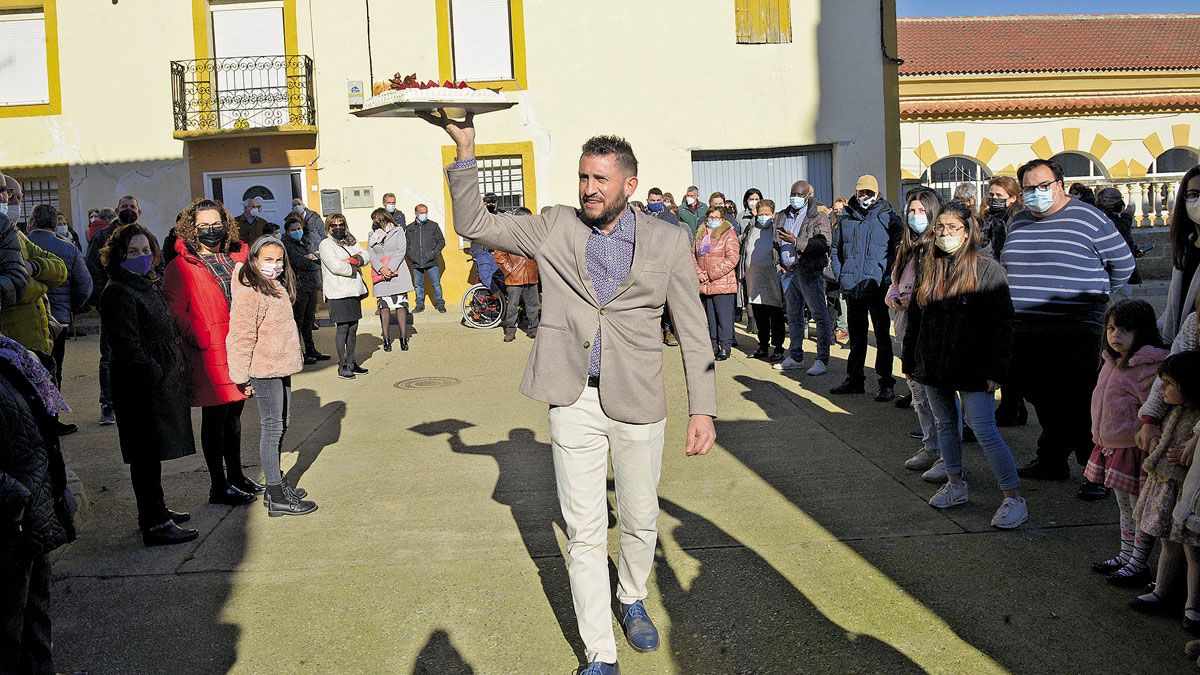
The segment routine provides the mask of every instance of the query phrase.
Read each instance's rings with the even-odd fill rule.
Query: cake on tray
[[[411,116],[417,112],[443,108],[453,116],[460,116],[467,111],[482,112],[506,108],[513,105],[500,91],[489,89],[474,89],[464,82],[454,83],[448,81],[440,84],[434,81],[418,82],[415,74],[402,78],[398,74],[389,81],[374,83],[372,90],[374,95],[364,101],[363,109],[354,113],[360,116]]]

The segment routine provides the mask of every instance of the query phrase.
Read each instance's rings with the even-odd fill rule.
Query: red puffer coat
[[[190,368],[191,402],[193,406],[203,407],[239,401],[246,398],[229,378],[226,341],[229,330],[230,306],[220,284],[200,258],[199,254],[181,238],[174,243],[178,254],[167,266],[164,279],[163,292],[181,338],[184,354]],[[239,242],[235,242],[229,254],[234,261],[246,263],[248,250]]]

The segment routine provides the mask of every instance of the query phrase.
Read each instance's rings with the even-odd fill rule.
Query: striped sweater
[[[1099,327],[1109,294],[1125,285],[1136,265],[1128,246],[1112,222],[1100,210],[1073,198],[1064,208],[1049,216],[1036,220],[1028,210],[1022,210],[1013,217],[1001,256],[1001,262],[1007,273],[1016,317],[1019,323],[1030,325],[1069,322],[1084,322]]]

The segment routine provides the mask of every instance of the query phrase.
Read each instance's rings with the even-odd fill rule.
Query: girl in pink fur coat
[[[1138,528],[1133,512],[1146,477],[1142,466],[1148,453],[1138,449],[1134,438],[1141,423],[1137,412],[1148,396],[1159,367],[1170,352],[1163,347],[1153,307],[1142,299],[1125,299],[1114,304],[1105,315],[1104,347],[1101,354],[1103,364],[1092,397],[1091,408],[1094,449],[1084,471],[1087,480],[1105,485],[1114,491],[1120,515],[1120,552],[1114,558],[1091,564],[1094,571],[1107,574],[1109,583],[1126,587],[1143,584],[1149,576],[1148,560],[1155,538]]]

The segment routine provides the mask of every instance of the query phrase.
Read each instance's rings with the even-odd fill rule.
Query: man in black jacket
[[[416,297],[414,312],[424,311],[425,289],[425,279],[428,278],[432,289],[435,308],[442,314],[446,311],[440,279],[439,257],[445,245],[445,240],[438,223],[428,219],[428,207],[419,203],[415,208],[415,217],[412,223],[407,226],[407,257],[413,271],[413,278]]]
[[[329,360],[330,356],[320,353],[316,348],[312,335],[312,331],[318,295],[322,287],[321,265],[318,255],[309,251],[305,239],[304,222],[303,217],[295,213],[289,213],[284,222],[285,233],[282,237],[290,264],[296,277],[296,296],[293,306],[294,318],[303,343],[304,352],[303,357],[305,365],[311,365],[321,361]]]
[[[129,194],[120,198],[117,207],[117,221],[97,232],[89,242],[86,263],[93,282],[93,291],[90,303],[98,309],[100,295],[107,284],[108,276],[99,254],[114,231],[123,225],[138,222],[142,212],[138,199]],[[116,419],[111,400],[110,372],[111,352],[104,331],[100,330],[100,348],[101,354],[99,369],[101,415],[99,421],[101,425],[115,425]]]

